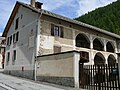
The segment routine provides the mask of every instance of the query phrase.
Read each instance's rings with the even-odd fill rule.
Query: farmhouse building
[[[48,11],[43,9],[42,8],[42,3],[38,2],[35,2],[35,0],[31,0],[31,5],[20,2],[16,2],[16,4],[9,19],[2,36],[7,38],[6,39],[5,64],[4,74],[5,73],[6,73],[18,76],[34,79],[41,80],[41,81],[45,80],[49,82],[49,80],[53,80],[52,83],[62,81],[61,83],[72,86],[79,87],[79,77],[80,69],[79,71],[80,63],[81,63],[85,65],[95,65],[112,64],[118,62],[117,59],[117,54],[120,50],[119,44],[120,36],[113,33],[111,33],[101,29],[84,23],[71,19],[65,17]]]

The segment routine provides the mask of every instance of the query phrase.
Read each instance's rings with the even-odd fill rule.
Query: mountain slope
[[[107,6],[99,8],[91,12],[89,12],[89,13],[77,18],[74,19],[88,24],[89,24],[100,28],[111,32],[114,33],[119,34],[120,36],[120,0],[119,0],[115,2],[114,2],[111,4],[110,4]]]

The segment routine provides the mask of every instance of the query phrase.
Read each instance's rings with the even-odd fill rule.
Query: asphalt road
[[[7,89],[6,89],[0,86],[0,90],[9,90]]]
[[[5,75],[7,74],[0,73],[0,90],[82,90],[84,89],[79,89],[75,88],[67,87],[57,85],[48,83],[35,81],[27,79],[16,77],[9,75]]]

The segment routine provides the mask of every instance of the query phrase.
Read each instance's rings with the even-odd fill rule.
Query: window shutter
[[[60,37],[62,37],[63,39],[64,34],[63,29],[64,28],[60,26]]]
[[[18,41],[19,36],[19,32],[17,32],[16,35],[16,41]]]
[[[54,36],[54,24],[51,24],[51,35]]]

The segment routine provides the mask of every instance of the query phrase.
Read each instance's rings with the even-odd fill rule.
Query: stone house
[[[4,67],[4,62],[5,54],[4,56],[5,48],[5,38],[4,37],[0,37],[0,69],[3,69]]]
[[[120,36],[106,31],[101,29],[81,22],[61,16],[43,9],[41,9],[42,3],[36,2],[34,1],[36,0],[31,0],[31,4],[25,4],[21,2],[16,2],[16,4],[9,19],[2,36],[7,38],[6,39],[5,64],[4,74],[5,73],[6,73],[19,76],[42,81],[43,79],[52,80],[54,81],[52,82],[62,81],[61,83],[72,86],[79,87],[79,67],[80,63],[84,63],[84,65],[103,64],[107,64],[116,63],[117,61],[117,54],[120,50],[119,48],[119,44]],[[69,83],[71,84],[66,84]]]

